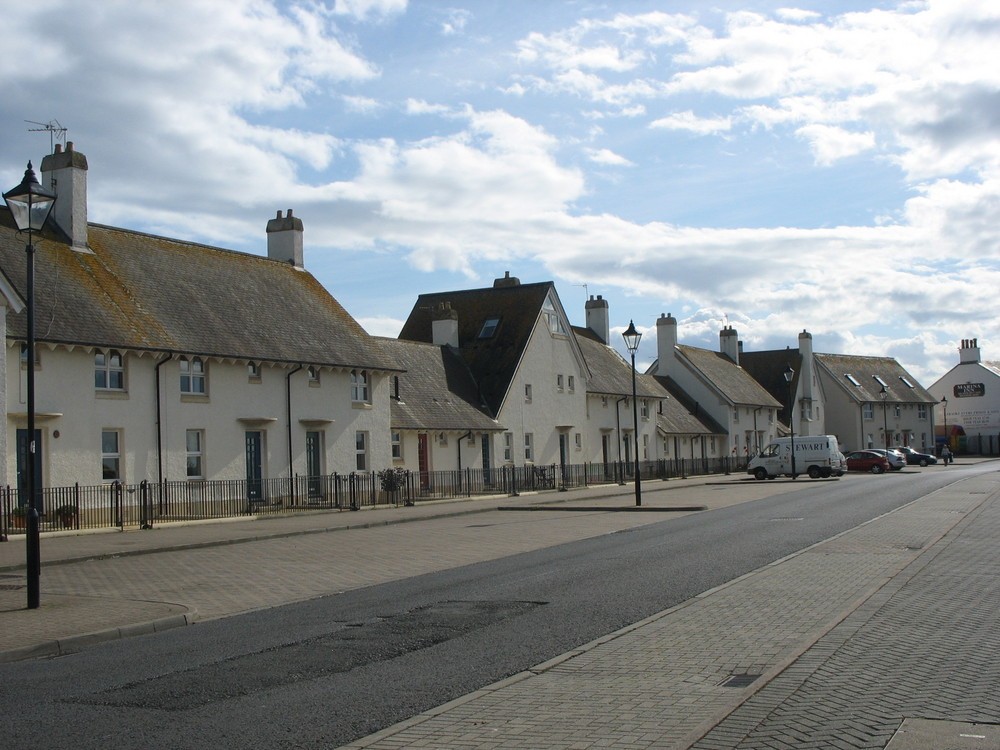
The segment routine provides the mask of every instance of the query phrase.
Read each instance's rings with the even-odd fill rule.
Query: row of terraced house
[[[792,425],[797,435],[836,434],[844,448],[904,444],[933,447],[934,399],[892,358],[813,353],[811,335],[803,330],[793,349],[745,353],[733,328],[722,329],[718,351],[683,345],[675,318],[667,313],[654,322],[658,359],[636,379],[638,435],[633,431],[632,368],[612,347],[609,303],[599,295],[585,303],[584,326],[573,325],[552,282],[523,283],[507,272],[487,288],[420,294],[397,339],[370,336],[305,268],[302,220],[289,209],[266,222],[267,257],[91,223],[87,220],[87,159],[69,143],[41,162],[41,182],[58,194],[52,214],[36,243],[36,357],[30,364],[25,353],[25,244],[6,209],[0,215],[0,308],[8,342],[0,376],[7,409],[0,484],[21,485],[27,436],[25,373],[33,365],[37,387],[36,429],[41,487],[148,482],[262,481],[271,478],[372,472],[394,467],[420,472],[469,469],[488,472],[507,466],[612,466],[634,462],[745,458]]]

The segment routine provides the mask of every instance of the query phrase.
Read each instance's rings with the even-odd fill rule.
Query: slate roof
[[[396,339],[378,339],[393,357],[406,371],[399,376],[398,398],[391,399],[391,425],[394,429],[461,430],[503,430],[502,426],[492,419],[482,402],[470,372],[457,354],[449,348],[426,343],[405,341]]]
[[[657,414],[657,429],[665,434],[698,435],[726,435],[727,431],[695,402],[670,378],[665,376],[655,376],[655,380],[667,391],[671,398],[662,403],[662,413]]]
[[[312,275],[289,264],[254,255],[90,223],[88,240],[94,254],[73,251],[57,229],[48,227],[36,241],[36,338],[44,342],[254,360],[393,370],[398,366]],[[17,233],[8,209],[0,207],[0,266],[23,297],[25,280],[25,238]],[[26,315],[8,315],[8,338],[25,338]]]
[[[797,384],[802,368],[802,358],[798,349],[787,348],[783,350],[776,350],[740,353],[740,364],[750,375],[776,399],[780,402],[779,420],[788,425],[789,413],[789,400],[792,387],[797,388]],[[784,373],[789,366],[794,370],[793,382],[791,385],[785,380]]]
[[[447,302],[457,314],[460,348],[460,355],[472,374],[491,413],[498,414],[546,298],[554,288],[552,281],[477,289],[420,294],[399,335],[402,340],[433,342],[432,329],[433,315],[441,303]],[[478,338],[485,319],[499,315],[500,321],[493,335],[483,339]]]
[[[781,403],[772,396],[745,370],[737,365],[723,353],[679,344],[676,348],[681,355],[686,358],[733,404],[744,405],[781,407]]]
[[[880,393],[882,386],[875,378],[877,376],[886,384],[887,402],[918,403],[934,404],[938,401],[918,383],[893,357],[883,357],[816,353],[813,357],[856,403],[880,401]],[[848,375],[854,378],[858,385],[850,381]]]
[[[572,328],[590,371],[590,378],[587,384],[588,393],[600,395],[627,396],[631,397],[632,392],[631,365],[623,356],[602,341],[599,336],[588,328],[574,327]],[[636,394],[641,397],[664,399],[668,396],[662,386],[651,376],[637,372],[636,385]]]

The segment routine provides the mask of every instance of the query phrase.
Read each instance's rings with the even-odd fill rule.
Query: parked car
[[[890,470],[890,465],[885,455],[878,453],[873,450],[862,450],[853,452],[846,455],[846,463],[849,471],[866,471],[876,474],[880,474]]]
[[[894,449],[877,449],[873,448],[868,450],[884,455],[889,463],[891,470],[898,471],[902,469],[906,466],[907,462],[905,455]]]
[[[937,463],[937,458],[933,455],[916,451],[908,446],[895,447],[895,449],[903,454],[908,464],[913,465],[925,466]]]

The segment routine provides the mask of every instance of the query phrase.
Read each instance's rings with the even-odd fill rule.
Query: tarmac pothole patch
[[[186,710],[219,701],[243,697],[292,683],[340,674],[372,664],[389,660],[448,641],[502,620],[528,612],[545,603],[526,601],[445,601],[417,608],[403,613],[375,618],[370,621],[343,623],[336,631],[309,639],[126,685],[94,695],[78,698],[74,702],[98,705],[155,709],[169,711]]]

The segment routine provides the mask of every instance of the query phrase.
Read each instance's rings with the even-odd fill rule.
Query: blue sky
[[[504,0],[331,0],[327,2],[52,0],[8,9],[0,35],[7,62],[0,71],[0,180],[13,187],[29,158],[37,163],[49,149],[49,135],[27,122],[58,122],[88,159],[91,221],[264,254],[266,220],[291,207],[305,224],[306,266],[372,334],[395,336],[419,293],[485,287],[508,271],[525,282],[553,280],[573,323],[581,325],[588,294],[609,300],[614,344],[631,319],[646,332],[638,358],[643,365],[655,356],[655,319],[666,312],[678,318],[680,343],[716,349],[721,327],[734,325],[747,351],[795,346],[799,330],[811,331],[816,351],[894,356],[927,386],[955,364],[960,339],[977,337],[986,359],[1000,359],[1000,318],[996,313],[1000,220],[1000,5],[991,0],[741,2]]]

